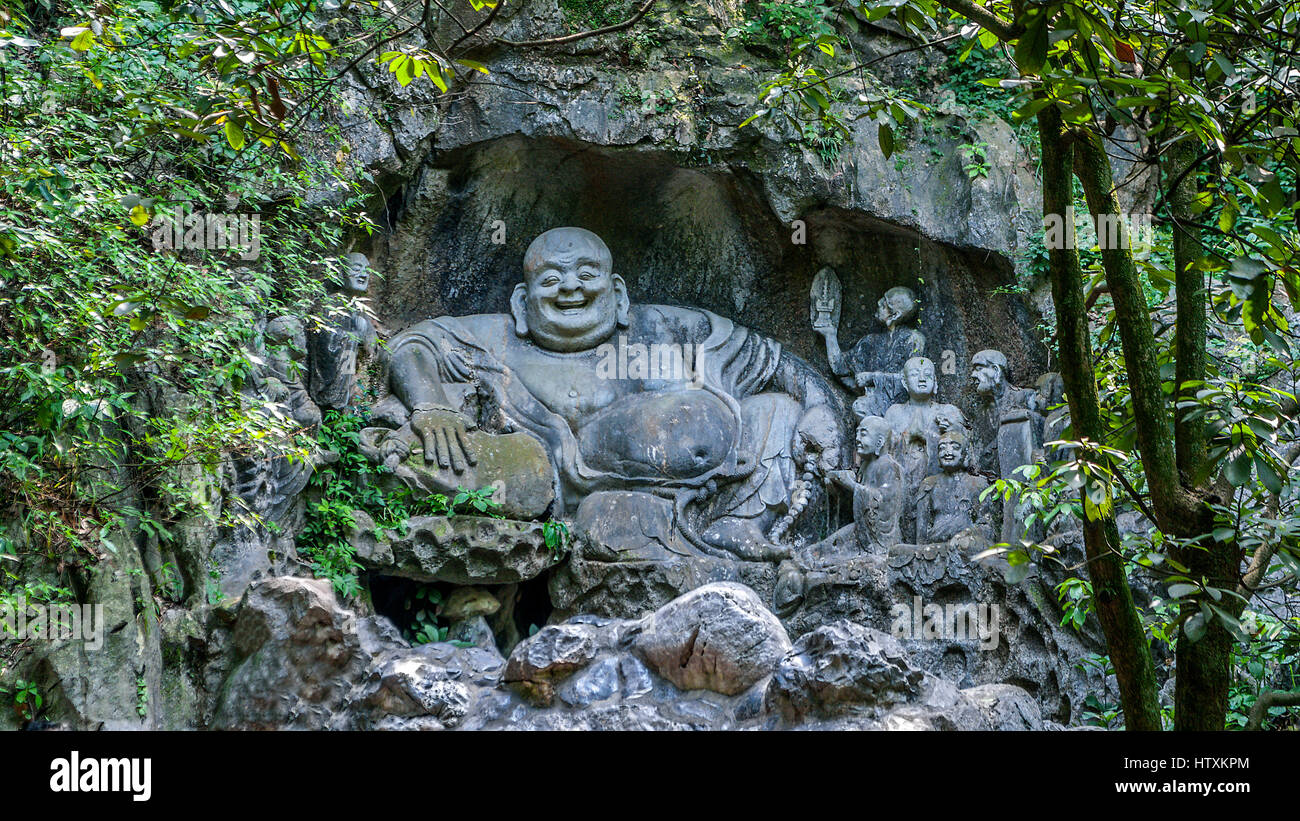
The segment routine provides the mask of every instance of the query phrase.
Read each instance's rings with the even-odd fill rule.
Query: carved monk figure
[[[379,443],[381,459],[402,459],[421,446],[426,464],[459,474],[477,459],[466,432],[495,420],[503,430],[525,431],[542,442],[555,474],[556,514],[568,513],[623,558],[663,558],[670,554],[710,553],[759,560],[779,559],[789,553],[763,535],[788,507],[795,477],[794,448],[835,450],[818,424],[804,422],[824,417],[826,384],[774,342],[706,310],[658,305],[630,305],[624,280],[613,271],[611,253],[597,235],[575,227],[545,231],[527,248],[523,263],[524,281],[513,290],[510,313],[438,318],[419,323],[392,339],[389,382],[406,420]],[[610,366],[617,351],[663,351],[666,347],[682,353],[680,373]]]
[[[274,405],[274,413],[289,418],[306,430],[321,423],[322,413],[311,399],[303,382],[306,373],[305,360],[306,338],[301,320],[291,316],[278,316],[268,321],[263,332],[265,365],[255,372],[248,387],[251,396]],[[291,460],[282,456],[239,456],[234,461],[236,494],[250,512],[265,522],[281,520],[309,480],[313,467],[309,461]]]
[[[958,430],[949,430],[941,436],[938,445],[939,462],[943,472],[926,478],[921,484],[917,504],[917,542],[921,544],[947,541],[962,531],[982,523],[980,495],[988,486],[988,479],[968,472],[965,434]]]
[[[995,471],[1000,478],[1016,478],[1014,472],[1020,466],[1032,463],[1042,443],[1043,418],[1039,411],[1041,404],[1037,392],[1013,386],[1008,379],[1008,365],[1005,355],[996,350],[983,350],[973,356],[971,377],[982,406],[979,414],[988,443],[979,460],[981,470]],[[1013,501],[1004,499],[1000,542],[1016,542],[1023,536],[1023,522]]]
[[[1043,444],[1045,457],[1049,460],[1062,460],[1068,458],[1068,449],[1057,446],[1047,448],[1047,443],[1064,440],[1066,431],[1070,421],[1068,404],[1066,402],[1063,381],[1059,373],[1049,372],[1041,376],[1036,383],[1038,400],[1037,405],[1045,415],[1041,440]]]
[[[1011,469],[1032,461],[1032,453],[1041,438],[1042,421],[1039,398],[1035,391],[1016,387],[1009,382],[1007,357],[999,351],[990,349],[978,352],[971,359],[971,379],[981,408],[982,426],[988,428],[987,435],[980,437],[989,443],[980,460],[980,469],[996,471],[1004,478],[1009,477]],[[1014,426],[1014,431],[999,431],[1004,426]],[[1014,451],[1003,455],[1001,450]],[[1009,447],[1003,448],[1004,439]]]
[[[884,550],[902,541],[900,530],[901,515],[905,501],[902,470],[899,464],[889,453],[891,432],[887,422],[881,417],[870,416],[863,419],[856,431],[857,453],[861,461],[858,476],[849,471],[836,471],[830,474],[833,481],[853,493],[853,508],[857,545],[865,552]]]
[[[357,311],[348,311],[335,318],[330,325],[313,333],[310,339],[311,372],[309,385],[312,398],[323,408],[343,409],[351,403],[356,385],[359,354],[372,354],[376,337],[375,330],[365,315]],[[344,294],[356,297],[364,296],[368,290],[371,271],[368,258],[361,253],[350,253],[347,258],[347,267],[342,271],[337,285]]]
[[[951,429],[965,428],[964,414],[953,405],[934,401],[937,384],[933,361],[923,357],[914,357],[906,361],[903,372],[909,401],[891,406],[884,416],[893,434],[894,453],[903,468],[905,478],[914,490],[922,478],[939,472],[937,443],[940,435]]]
[[[883,415],[892,404],[904,397],[904,386],[901,371],[907,359],[922,354],[926,339],[918,330],[906,326],[916,317],[919,307],[914,293],[908,287],[889,288],[878,302],[876,317],[885,327],[884,331],[865,335],[846,353],[839,348],[836,328],[829,318],[834,315],[828,309],[814,315],[814,329],[823,335],[832,372],[852,391],[862,390],[862,395],[854,403],[854,410],[859,418]]]

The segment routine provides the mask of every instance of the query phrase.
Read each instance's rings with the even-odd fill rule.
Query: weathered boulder
[[[441,615],[450,620],[456,620],[489,616],[497,612],[501,606],[500,601],[486,590],[476,587],[461,587],[454,590],[443,603],[441,609]]]
[[[470,692],[465,684],[449,679],[447,671],[417,657],[408,656],[391,660],[376,672],[377,686],[367,699],[366,704],[384,714],[400,717],[433,717],[442,728],[455,726],[466,716],[470,702]]]
[[[121,555],[95,566],[87,592],[91,607],[73,606],[82,618],[82,632],[68,640],[54,638],[55,630],[51,629],[51,640],[31,642],[35,649],[26,675],[57,711],[52,714],[74,729],[89,730],[155,729],[163,720],[156,695],[161,691],[162,662],[159,639],[159,626],[153,608],[136,608],[133,602],[152,598],[135,550],[123,550]],[[96,643],[86,641],[87,632],[100,634]],[[0,628],[0,643],[9,636]]]
[[[353,683],[359,680],[370,659],[362,651],[354,613],[339,606],[328,581],[275,576],[252,584],[243,598],[234,628],[233,644],[235,663],[223,686],[213,723],[216,729],[329,729],[342,727]]]
[[[910,699],[920,693],[924,673],[912,667],[902,646],[888,634],[847,621],[836,621],[802,636],[789,654],[782,659],[767,689],[766,697],[770,710],[778,712],[788,721],[797,721],[806,717],[827,718],[851,712],[876,711]]]
[[[994,730],[1039,730],[1044,729],[1040,708],[1036,700],[1022,688],[1007,684],[988,684],[962,690],[962,694],[974,702],[977,707],[987,716]]]
[[[588,625],[570,624],[544,626],[538,633],[522,642],[513,651],[506,665],[504,680],[532,702],[541,705],[550,704],[554,698],[556,683],[592,661],[597,652],[596,629]]]
[[[654,670],[682,690],[705,689],[728,695],[740,693],[771,673],[791,645],[785,629],[750,588],[731,582],[720,582],[698,588],[669,603],[647,618],[632,641],[632,650]]]

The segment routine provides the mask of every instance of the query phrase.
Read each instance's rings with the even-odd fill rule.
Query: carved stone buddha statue
[[[840,460],[839,426],[826,411],[827,387],[823,379],[773,341],[704,309],[631,303],[623,277],[614,272],[611,252],[596,234],[577,228],[556,228],[537,237],[523,256],[523,280],[513,291],[509,313],[437,318],[420,322],[391,339],[388,409],[383,416],[398,423],[377,442],[378,459],[399,464],[419,448],[427,468],[443,473],[449,486],[477,465],[479,426],[494,427],[489,433],[523,432],[542,444],[554,478],[555,514],[568,516],[624,559],[706,554],[763,561],[779,560],[790,552],[765,535],[788,509],[801,473],[817,474]],[[675,353],[668,361],[690,363],[688,368],[621,368],[623,350]],[[496,478],[510,485],[508,469]]]

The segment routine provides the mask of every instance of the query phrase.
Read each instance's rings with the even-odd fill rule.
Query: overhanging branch
[[[633,15],[622,22],[595,29],[564,36],[526,41],[514,41],[497,38],[493,41],[498,44],[519,47],[532,47],[562,45],[590,38],[621,31],[632,27],[646,15],[656,0],[646,0]]]
[[[1010,42],[1016,39],[1022,31],[1022,27],[1007,21],[992,11],[971,0],[941,0],[942,4],[950,9],[958,12],[997,36],[1002,42]]]

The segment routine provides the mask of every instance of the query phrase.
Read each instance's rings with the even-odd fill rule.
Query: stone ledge
[[[357,540],[357,560],[367,570],[425,582],[440,581],[463,585],[480,584],[511,584],[535,578],[554,565],[554,559],[546,544],[542,523],[484,517],[453,516],[449,517],[413,517],[408,520],[404,536],[389,532],[382,541],[364,537]]]

